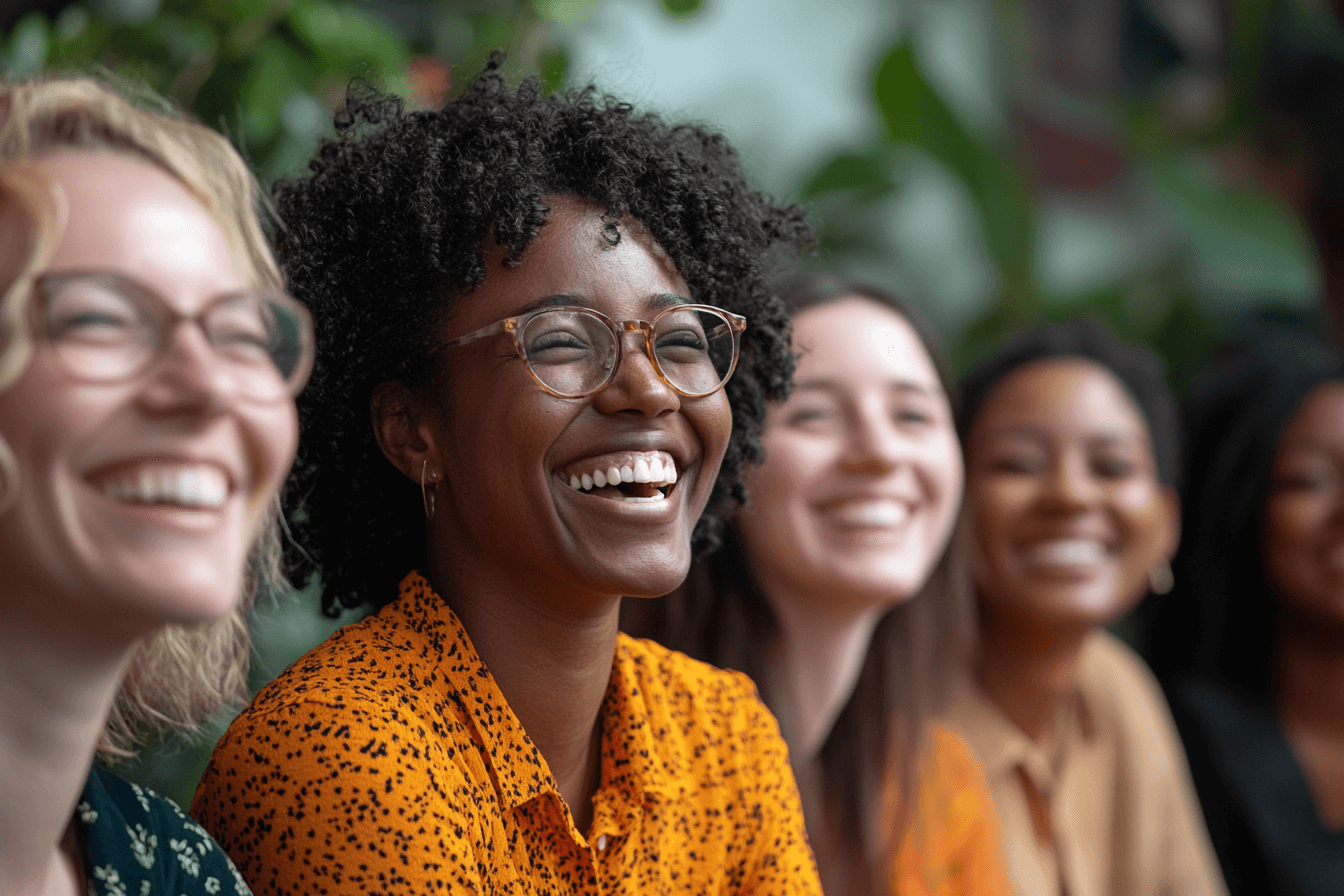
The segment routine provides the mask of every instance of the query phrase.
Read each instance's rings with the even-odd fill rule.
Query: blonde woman
[[[297,424],[293,398],[305,381],[313,352],[307,313],[284,293],[255,215],[255,183],[227,141],[197,124],[143,110],[88,80],[57,79],[0,85],[0,569],[0,892],[8,894],[226,894],[250,892],[217,845],[169,801],[122,780],[93,762],[128,755],[150,731],[186,730],[243,693],[248,652],[246,608],[274,554],[275,501],[296,449]]]

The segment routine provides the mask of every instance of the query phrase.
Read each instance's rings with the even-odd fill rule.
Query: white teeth
[[[1094,539],[1076,538],[1043,543],[1034,547],[1030,555],[1039,563],[1057,565],[1088,565],[1099,564],[1105,561],[1107,554],[1104,544]]]
[[[656,454],[637,457],[632,462],[621,466],[614,465],[582,474],[570,474],[569,483],[572,488],[583,491],[626,483],[648,483],[660,489],[676,483],[678,477],[675,464],[670,458],[664,459]]]
[[[899,526],[909,518],[910,514],[909,506],[903,502],[886,499],[848,502],[840,506],[835,513],[837,520],[843,524],[858,527],[878,527],[887,528]]]
[[[156,466],[143,467],[103,482],[101,488],[104,493],[116,500],[142,504],[173,504],[185,507],[216,508],[223,506],[228,497],[228,480],[223,471],[215,467],[206,465],[180,466]]]
[[[620,499],[627,503],[654,503],[666,500],[666,496],[661,492],[656,492],[654,495],[645,497],[639,496],[624,496]]]

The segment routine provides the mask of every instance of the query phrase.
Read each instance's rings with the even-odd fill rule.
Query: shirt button
[[[596,847],[599,852],[604,851],[607,845],[607,837],[605,833],[598,836]]]

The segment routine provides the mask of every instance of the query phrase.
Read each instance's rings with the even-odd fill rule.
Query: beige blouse
[[[948,719],[964,736],[977,754],[998,808],[1010,878],[1018,896],[1225,896],[1226,892],[1191,783],[1186,759],[1159,687],[1139,658],[1119,640],[1100,630],[1088,636],[1080,655],[1073,697],[1061,710],[1051,735],[1045,743],[1031,742],[978,688],[967,691],[949,709]]]

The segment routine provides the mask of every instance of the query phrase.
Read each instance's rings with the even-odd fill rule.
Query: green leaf
[[[800,199],[808,200],[824,193],[848,190],[863,190],[870,193],[889,191],[894,185],[885,167],[871,156],[852,153],[840,153],[828,160],[806,183],[801,192]]]
[[[699,13],[704,8],[704,0],[660,0],[663,9],[669,14],[678,18],[689,18]]]
[[[1185,158],[1154,158],[1148,167],[1172,214],[1190,242],[1195,258],[1195,275],[1202,286],[1211,293],[1257,301],[1268,294],[1306,304],[1313,301],[1318,289],[1318,274],[1311,244],[1301,225],[1276,203],[1264,195],[1245,190],[1232,190],[1218,183],[1207,170]]]
[[[399,72],[408,62],[409,53],[402,39],[376,18],[349,3],[334,3],[309,0],[299,4],[290,12],[288,20],[296,35],[328,65],[345,68],[366,64],[383,74]]]
[[[33,11],[22,17],[12,30],[5,58],[5,72],[10,75],[23,75],[38,72],[46,62],[51,42],[50,28],[45,17],[39,11]]]
[[[541,79],[543,84],[548,91],[557,91],[561,89],[568,71],[569,61],[568,54],[562,49],[555,49],[544,56],[541,62]]]

